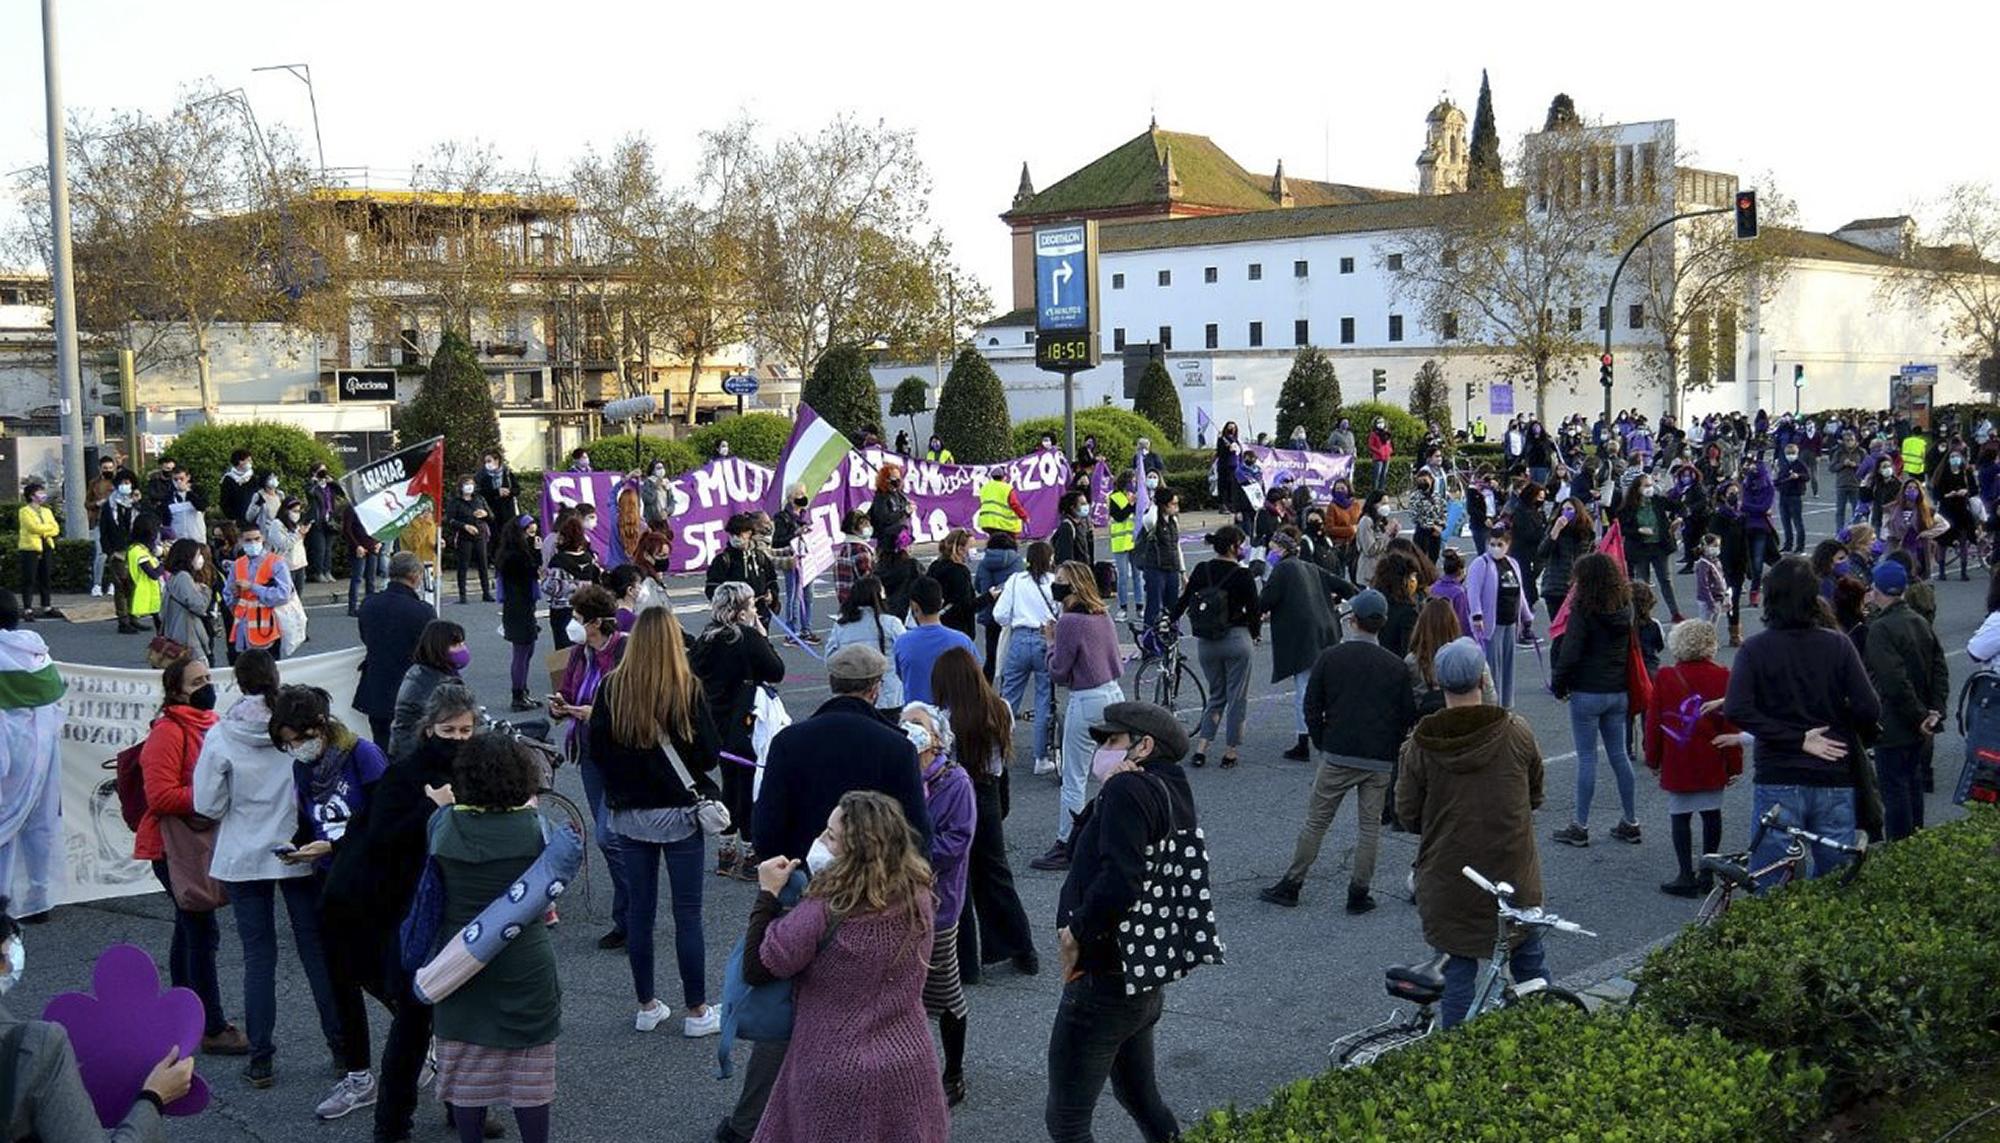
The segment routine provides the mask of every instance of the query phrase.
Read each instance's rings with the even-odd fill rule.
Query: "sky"
[[[1855,217],[1917,212],[1952,182],[2000,176],[1990,133],[1989,49],[2000,19],[1982,4],[1908,0],[1889,13],[1852,4],[1732,4],[1697,10],[1595,3],[1266,4],[1247,7],[1122,0],[1035,6],[884,2],[719,4],[430,0],[261,0],[57,0],[65,101],[71,111],[168,110],[181,87],[205,80],[245,90],[263,126],[291,130],[312,153],[306,86],[283,72],[252,73],[256,65],[311,64],[327,165],[405,172],[440,140],[486,140],[513,166],[560,173],[582,152],[639,132],[650,137],[672,181],[690,173],[701,132],[748,114],[773,132],[811,131],[839,111],[913,130],[933,183],[931,217],[1005,310],[1008,297],[1007,209],[1024,159],[1040,188],[1143,131],[1151,114],[1163,128],[1208,135],[1252,172],[1268,172],[1281,157],[1290,175],[1413,191],[1426,111],[1445,93],[1471,114],[1483,68],[1489,74],[1503,143],[1539,127],[1552,95],[1569,92],[1586,121],[1674,120],[1695,164],[1777,187],[1798,202],[1803,225],[1828,231]],[[0,20],[0,173],[45,159],[40,5],[7,0]]]

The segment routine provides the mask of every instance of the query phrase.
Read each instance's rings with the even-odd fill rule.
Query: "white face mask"
[[[462,496],[469,498],[475,493],[475,485],[471,483],[465,483],[460,486],[460,492]]]
[[[324,753],[325,743],[323,739],[315,737],[297,741],[285,751],[295,760],[302,763],[311,764],[317,762]]]
[[[25,949],[21,937],[17,934],[8,939],[4,946],[0,946],[0,954],[4,954],[9,966],[8,971],[4,974],[0,974],[0,995],[4,995],[18,985],[22,977],[25,966]]]
[[[916,753],[920,756],[933,747],[933,741],[929,729],[921,724],[913,721],[908,721],[900,723],[900,728],[913,747]],[[917,613],[913,609],[910,621],[915,622]]]
[[[566,634],[572,643],[582,643],[586,641],[587,633],[585,628],[581,621],[573,617],[569,620],[565,630]]]
[[[827,845],[822,836],[814,840],[806,858],[806,864],[810,873],[815,876],[822,874],[835,861],[837,856]]]

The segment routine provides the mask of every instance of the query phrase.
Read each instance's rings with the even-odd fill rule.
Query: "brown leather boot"
[[[1737,647],[1741,645],[1742,639],[1742,631],[1740,619],[1731,621],[1729,628],[1728,646]]]

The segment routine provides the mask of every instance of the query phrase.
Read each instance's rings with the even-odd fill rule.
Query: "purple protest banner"
[[[1352,480],[1354,456],[1312,451],[1277,449],[1256,445],[1247,445],[1244,450],[1257,461],[1265,488],[1274,487],[1281,483],[1280,476],[1288,477],[1282,483],[1304,482],[1317,499],[1327,499],[1335,480]]]

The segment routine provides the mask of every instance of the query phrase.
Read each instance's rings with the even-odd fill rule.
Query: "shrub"
[[[1011,458],[1010,417],[1002,384],[983,356],[969,347],[958,354],[940,392],[933,431],[960,463],[983,463],[1007,460]]]
[[[459,333],[447,331],[443,336],[418,394],[395,412],[395,424],[399,445],[406,446],[442,435],[445,442],[445,471],[452,473],[477,472],[483,452],[500,450],[499,429],[490,386],[471,344]]]
[[[704,461],[714,455],[716,446],[721,440],[729,440],[733,455],[768,465],[776,464],[791,433],[794,424],[790,418],[771,413],[750,413],[745,415],[726,419],[701,427],[688,436],[685,441]]]
[[[908,375],[899,382],[892,394],[889,412],[890,417],[906,417],[909,422],[909,430],[913,438],[917,435],[916,416],[929,411],[927,382],[921,377],[916,375]]]
[[[91,569],[94,553],[93,540],[58,538],[51,578],[52,591],[58,593],[80,593],[89,591]],[[0,586],[18,592],[20,588],[18,561],[11,556],[17,547],[17,533],[0,531],[0,550],[9,554],[7,559],[0,561]]]
[[[287,495],[298,495],[307,487],[313,467],[324,464],[337,476],[344,471],[340,460],[330,449],[307,432],[291,425],[263,422],[197,425],[180,434],[163,453],[189,472],[194,486],[213,498],[233,451],[240,448],[251,450],[258,473],[276,472]]]
[[[1304,425],[1312,448],[1321,448],[1341,417],[1341,394],[1334,364],[1319,348],[1309,346],[1300,349],[1282,386],[1277,405],[1277,440],[1288,440],[1294,425]]]
[[[880,414],[879,396],[864,351],[857,345],[844,344],[831,347],[820,358],[802,388],[800,400],[855,442],[861,441],[863,429],[877,424]]]
[[[603,436],[591,442],[589,449],[594,469],[608,472],[629,472],[649,466],[654,459],[664,461],[670,474],[676,474],[700,467],[708,459],[685,441],[661,437],[644,436],[640,438],[639,454],[644,461],[635,463],[633,437],[629,433],[613,436]],[[515,476],[524,485],[517,493],[524,503],[539,503],[539,491],[536,500],[529,501],[523,473]]]
[[[1148,438],[1156,452],[1163,448],[1164,430],[1132,412],[1111,406],[1098,406],[1079,410],[1075,417],[1079,446],[1086,435],[1095,435],[1100,455],[1115,469],[1131,465],[1136,451],[1135,442],[1141,436]],[[1063,446],[1063,426],[1061,417],[1042,417],[1023,422],[1013,428],[1012,446],[1016,455],[1024,455],[1036,448],[1040,437],[1046,433],[1055,439],[1059,448]]]
[[[1420,446],[1425,432],[1423,422],[1408,412],[1393,405],[1380,402],[1362,402],[1347,408],[1344,413],[1350,418],[1356,437],[1357,453],[1366,458],[1366,440],[1376,418],[1381,416],[1387,422],[1398,456],[1413,455]]]
[[[1447,434],[1452,426],[1450,393],[1442,370],[1435,360],[1427,359],[1422,363],[1413,380],[1409,398],[1409,412],[1421,422],[1436,422]]]
[[[1213,458],[1211,453],[1196,451],[1172,455],[1167,458],[1163,478],[1164,484],[1180,494],[1182,512],[1212,510],[1216,505],[1216,498],[1209,492],[1208,477]]]
[[[1837,877],[1804,882],[1758,898],[1738,899],[1713,927],[1689,931],[1646,961],[1637,1004],[1677,1025],[1710,1027],[1744,1044],[1772,1051],[1797,1050],[1826,1069],[1831,1097],[1839,1102],[1948,1075],[1971,1062],[1991,1058],[1996,1050],[1994,979],[2000,976],[2000,951],[1990,936],[2000,924],[2000,896],[1992,891],[2000,872],[2000,814],[1976,809],[1968,819],[1924,830],[1908,839],[1874,849],[1858,879],[1843,887]]]
[[[1819,1074],[1784,1055],[1744,1049],[1711,1030],[1676,1031],[1654,1016],[1630,1011],[1589,1016],[1555,1004],[1523,1004],[1494,1013],[1358,1069],[1329,1071],[1285,1086],[1259,1109],[1215,1111],[1185,1136],[1189,1143],[1290,1143],[1311,1140],[1430,1143],[1439,1140],[1587,1140],[1625,1143],[1780,1140],[1788,1138],[1817,1111]]]
[[[1163,361],[1156,359],[1149,362],[1139,381],[1133,411],[1160,428],[1166,439],[1155,443],[1160,447],[1181,447],[1187,442],[1186,424],[1176,386]]]

